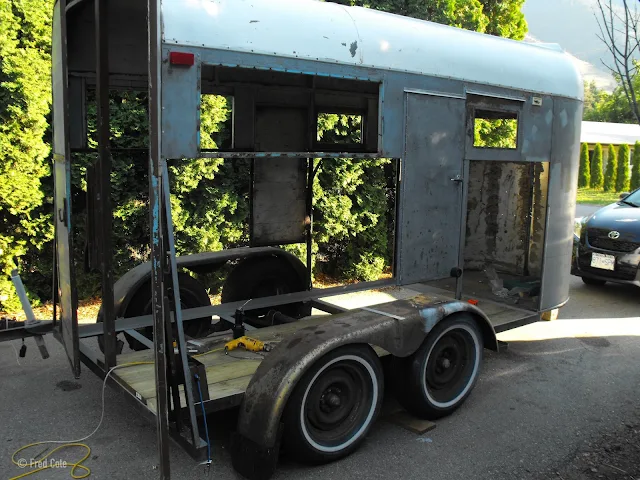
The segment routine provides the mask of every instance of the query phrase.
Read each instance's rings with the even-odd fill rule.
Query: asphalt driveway
[[[499,354],[488,353],[480,380],[466,404],[452,416],[438,421],[436,429],[421,436],[409,432],[383,419],[377,423],[363,447],[346,460],[312,469],[283,460],[275,479],[361,479],[514,479],[543,478],[570,460],[576,451],[602,433],[612,431],[635,414],[640,390],[640,290],[612,285],[597,288],[584,285],[579,278],[571,277],[571,301],[562,309],[559,320],[531,325],[500,334],[509,344],[509,350]],[[64,353],[53,339],[48,339],[51,358],[45,361],[40,359],[34,344],[30,341],[26,358],[18,365],[11,344],[0,344],[0,477],[7,478],[24,472],[10,463],[10,454],[22,445],[41,440],[78,438],[92,432],[100,417],[101,380],[85,369],[80,380],[73,380]],[[144,419],[114,390],[106,389],[107,405],[103,427],[87,442],[93,451],[86,464],[92,471],[91,479],[158,479],[155,426]],[[232,469],[226,447],[235,419],[235,411],[212,416],[208,425],[214,432],[214,465],[208,478],[225,479],[239,478]],[[206,478],[204,470],[177,447],[172,447],[172,478],[189,479]],[[64,479],[71,478],[67,469],[52,469],[29,478]],[[70,459],[74,454],[59,452],[60,458]]]

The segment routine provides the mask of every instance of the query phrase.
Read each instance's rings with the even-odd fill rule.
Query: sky
[[[593,80],[602,88],[610,90],[616,85],[613,78],[601,62],[602,58],[610,64],[610,55],[604,43],[598,38],[599,29],[595,14],[597,7],[597,0],[526,0],[523,9],[529,28],[527,41],[541,41],[547,43],[558,43],[569,53],[575,57],[578,65],[586,80]],[[622,0],[615,0],[614,3],[622,4]]]

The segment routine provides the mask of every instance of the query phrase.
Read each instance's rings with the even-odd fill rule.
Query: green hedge
[[[588,144],[584,143],[581,146],[580,160],[578,180],[578,187],[583,188],[590,186],[591,178],[589,158],[589,151]]]

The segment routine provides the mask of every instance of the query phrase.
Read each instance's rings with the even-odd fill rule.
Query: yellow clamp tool
[[[259,340],[244,336],[233,340],[225,344],[224,350],[226,355],[230,351],[240,347],[244,348],[249,351],[256,352],[266,351],[267,352],[271,350],[270,346]]]

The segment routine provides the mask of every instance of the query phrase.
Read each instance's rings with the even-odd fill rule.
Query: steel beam
[[[98,214],[98,237],[100,249],[100,262],[102,281],[102,306],[104,343],[106,367],[110,368],[116,365],[116,342],[112,263],[112,216],[110,175],[111,170],[109,100],[108,16],[108,0],[95,0],[94,8],[96,31],[96,71],[97,85],[96,89],[97,99],[97,125],[99,160],[98,200],[97,204]]]
[[[164,301],[164,293],[163,274],[165,258],[161,206],[161,133],[161,21],[160,0],[147,0],[148,16],[148,54],[149,108],[149,192],[151,239],[152,287],[152,299],[154,334],[155,379],[156,385],[158,451],[160,470],[160,480],[169,480],[170,476],[168,404],[167,391],[166,338],[166,329]]]
[[[315,299],[327,297],[344,293],[361,291],[395,285],[395,279],[385,279],[375,281],[337,287],[298,292],[253,299],[248,303],[244,300],[209,306],[192,308],[182,310],[182,318],[184,322],[208,316],[217,315],[221,317],[232,316],[237,308],[244,306],[245,311]],[[153,324],[153,315],[144,315],[135,317],[117,319],[115,323],[117,332],[132,329],[138,329]],[[79,338],[85,338],[100,335],[102,331],[100,324],[92,324],[79,326]]]

